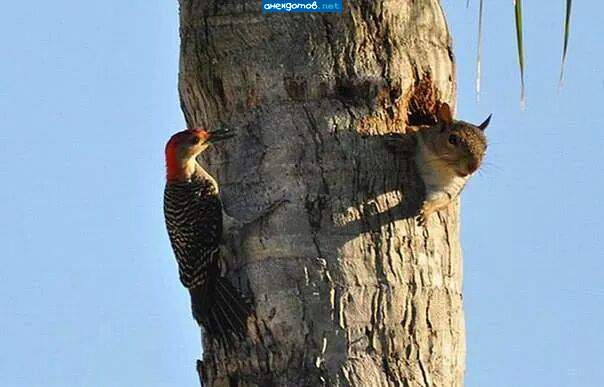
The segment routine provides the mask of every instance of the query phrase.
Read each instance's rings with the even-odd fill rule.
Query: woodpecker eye
[[[199,143],[201,139],[200,138],[196,136],[193,136],[189,138],[189,143],[193,145],[195,145]]]
[[[460,141],[458,136],[452,134],[452,135],[449,136],[448,141],[451,145],[456,146],[458,146]]]

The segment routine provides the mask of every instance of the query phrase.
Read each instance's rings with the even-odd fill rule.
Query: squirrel
[[[454,120],[452,114],[450,106],[443,102],[438,108],[437,117],[437,124],[419,131],[417,135],[417,144],[415,161],[419,174],[425,185],[426,197],[421,206],[417,220],[420,226],[426,225],[428,219],[431,214],[447,207],[462,191],[469,178],[480,166],[487,150],[487,139],[484,133],[491,120],[492,114],[481,124],[477,126],[463,121]]]
[[[463,121],[454,120],[450,106],[442,102],[438,107],[436,115],[436,123],[431,126],[423,126],[409,136],[393,133],[384,136],[387,145],[396,151],[404,151],[408,149],[413,149],[414,160],[419,174],[425,186],[426,197],[421,206],[417,219],[419,226],[425,226],[430,215],[447,207],[462,191],[469,178],[480,166],[487,149],[487,139],[484,133],[491,120],[492,114],[481,124],[477,126]],[[411,139],[413,143],[406,141]]]

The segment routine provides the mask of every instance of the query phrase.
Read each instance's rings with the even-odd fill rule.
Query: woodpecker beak
[[[234,137],[234,133],[231,131],[227,129],[222,129],[224,130],[217,130],[209,132],[208,133],[207,143],[213,144],[221,141],[227,139]]]

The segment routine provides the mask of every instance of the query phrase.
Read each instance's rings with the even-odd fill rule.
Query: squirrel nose
[[[468,171],[470,174],[475,172],[478,168],[478,162],[475,160],[469,160],[467,164]]]

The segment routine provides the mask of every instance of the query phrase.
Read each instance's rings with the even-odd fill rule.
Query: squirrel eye
[[[189,143],[193,145],[198,144],[200,142],[200,138],[196,136],[193,136],[189,138]]]
[[[448,142],[453,145],[456,146],[460,145],[459,144],[459,140],[458,136],[454,135],[450,135],[448,139]]]

